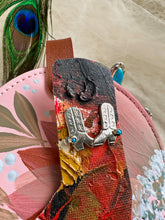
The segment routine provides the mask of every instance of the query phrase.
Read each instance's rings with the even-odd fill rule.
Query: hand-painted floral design
[[[133,220],[142,220],[140,219],[149,220],[164,220],[165,218],[165,151],[157,150],[155,150],[155,154],[151,157],[151,160],[149,164],[151,168],[144,167],[144,176],[140,175],[136,176],[139,182],[141,187],[137,187],[135,193],[132,198],[134,202],[133,213],[134,211],[134,216]]]
[[[8,152],[7,153],[2,161],[1,159],[1,169],[3,172],[3,167],[16,164],[15,157],[16,151],[23,163],[29,170],[18,176],[16,171],[11,169],[8,173],[8,180],[15,185],[15,190],[11,194],[7,193],[2,189],[0,187],[0,219],[11,219],[13,220],[18,219],[17,215],[23,219],[34,219],[38,216],[50,199],[52,195],[58,188],[61,182],[61,174],[59,154],[57,143],[56,123],[50,122],[40,121],[40,127],[39,125],[39,121],[36,113],[32,105],[26,97],[20,93],[15,92],[14,97],[14,107],[15,115],[11,110],[0,104],[0,127],[2,128],[0,134],[0,153]],[[40,128],[45,134],[47,138],[42,139]]]
[[[41,135],[36,114],[33,108],[33,107],[26,97],[21,94],[17,92],[16,91],[14,98],[14,106],[16,114],[21,122],[23,123],[26,128],[26,130],[17,120],[10,111],[10,110],[5,107],[1,105],[0,106],[0,127],[4,127],[13,129],[20,133],[19,135],[14,133],[0,132],[0,152],[6,152],[21,148],[37,145],[41,145],[44,146],[44,142],[41,136]]]

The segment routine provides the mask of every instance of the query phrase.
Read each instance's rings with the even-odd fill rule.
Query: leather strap
[[[65,39],[55,40],[47,41],[46,44],[46,59],[47,65],[46,78],[46,82],[47,86],[52,93],[52,70],[53,64],[54,64],[56,60],[63,59],[72,58],[74,57],[73,52],[72,42],[71,38],[67,38]]]
[[[118,136],[113,143],[111,135],[105,134],[105,129],[108,133],[113,126],[119,126],[114,85],[109,68],[106,67],[101,64],[89,60],[76,58],[74,59],[63,59],[56,61],[53,67],[53,88],[57,123],[58,139],[58,143],[60,154],[62,177],[62,183],[61,187],[53,196],[50,202],[44,212],[40,217],[47,220],[60,219],[72,219],[73,215],[77,219],[88,219],[95,215],[97,219],[131,219],[131,198],[132,198],[129,178],[126,164],[121,136]]]

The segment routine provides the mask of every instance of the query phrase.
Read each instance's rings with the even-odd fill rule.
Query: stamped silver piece
[[[93,138],[90,137],[85,131],[85,129],[83,121],[82,115],[79,109],[75,107],[71,107],[67,109],[64,114],[65,116],[66,122],[68,129],[69,134],[69,138],[67,138],[68,143],[71,143],[75,147],[77,151],[83,150],[84,148],[84,143],[85,143],[90,146],[94,145],[93,144]]]
[[[113,106],[109,103],[103,103],[101,106],[101,115],[102,125],[102,129],[100,133],[94,140],[93,146],[98,146],[104,144],[104,143],[108,138],[108,143],[110,144],[115,142],[116,138],[113,134],[113,131],[116,130],[116,125],[115,114]]]

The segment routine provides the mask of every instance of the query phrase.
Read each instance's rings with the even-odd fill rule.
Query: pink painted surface
[[[51,178],[52,173],[50,164],[48,162],[38,165],[31,163],[34,161],[27,161],[29,149],[37,148],[40,153],[41,145],[36,146],[32,146],[15,150],[9,153],[14,153],[16,156],[16,163],[10,167],[4,163],[4,169],[0,174],[0,187],[5,191],[14,206],[9,205],[11,212],[11,210],[16,212],[20,219],[27,219],[40,211],[47,203],[57,188],[60,181],[60,175],[58,171],[59,167],[54,168],[55,172],[53,182]],[[144,170],[141,168],[148,165],[149,160],[155,149],[163,149],[162,143],[151,119],[137,100],[128,92],[122,87],[115,83],[117,104],[120,124],[123,133],[122,137],[130,178],[133,179]],[[11,111],[13,115],[26,130],[26,128],[16,115],[14,108],[14,100],[15,90],[27,98],[32,105],[36,113],[41,134],[43,139],[46,140],[49,138],[49,142],[44,145],[50,149],[51,137],[43,131],[43,124],[47,129],[47,126],[51,128],[52,124],[50,126],[49,122],[53,122],[53,117],[48,113],[54,109],[53,98],[46,88],[45,81],[45,68],[41,68],[26,73],[14,79],[2,87],[0,89],[0,105],[2,105]],[[15,182],[10,182],[7,178],[7,173],[12,170],[17,171],[18,177]],[[13,131],[11,132],[17,134],[20,133],[8,128],[0,127],[0,132],[6,132]],[[0,153],[0,159],[4,162],[4,158],[7,153]],[[18,151],[26,152],[26,155],[23,154],[22,159],[18,153]],[[41,181],[47,176],[48,180],[49,180],[46,185],[46,181]],[[54,184],[56,180],[58,184]],[[38,158],[39,154],[35,156]],[[57,180],[55,178],[57,174]]]
[[[52,175],[51,166],[46,165],[44,164],[39,167],[33,167],[32,173],[23,162],[17,151],[24,151],[29,149],[38,148],[38,149],[43,148],[41,145],[32,146],[34,145],[24,148],[17,149],[9,152],[0,153],[0,160],[2,160],[4,164],[4,168],[0,175],[0,187],[5,191],[13,205],[9,207],[16,212],[20,219],[27,219],[33,215],[40,210],[41,211],[50,199],[52,195],[57,189],[59,185],[59,181],[60,177],[56,171],[56,169],[58,173],[59,166],[54,167],[54,176],[57,175],[57,186],[56,184],[56,180]],[[39,68],[41,69],[34,70],[24,74],[14,79],[5,85],[0,89],[0,104],[5,107],[11,111],[15,119],[27,130],[27,129],[17,116],[14,109],[14,96],[16,91],[26,97],[32,105],[37,115],[38,122],[40,129],[41,134],[43,139],[47,141],[47,138],[41,124],[42,121],[47,122],[52,122],[52,118],[49,111],[51,111],[54,109],[53,100],[52,96],[46,91],[45,80],[44,68]],[[16,161],[14,165],[8,166],[4,161],[4,157],[9,153],[13,153],[16,157]],[[17,172],[18,177],[15,182],[10,182],[7,177],[9,171],[13,170]],[[11,132],[18,135],[20,132],[8,128],[0,127],[0,132]],[[49,143],[50,142],[46,142],[44,147],[51,147]],[[36,155],[36,161],[40,155]],[[29,162],[29,166],[32,166],[30,160]],[[45,178],[48,178],[44,181],[41,181]],[[35,161],[35,158],[32,159]]]
[[[143,107],[128,91],[118,84],[114,82],[115,86],[118,111],[120,125],[123,132],[122,139],[124,146],[125,154],[129,172],[130,178],[134,178],[143,171],[142,166],[148,166],[149,158],[154,154],[154,150],[157,149],[159,150],[164,148],[161,140],[151,118],[150,117]]]

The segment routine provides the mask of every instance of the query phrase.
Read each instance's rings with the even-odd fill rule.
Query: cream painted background
[[[162,139],[165,143],[164,129],[165,130],[165,97],[165,0],[53,0],[52,16],[53,24],[53,30],[49,26],[50,34],[52,35],[57,39],[69,37],[72,37],[75,57],[82,57],[92,59],[101,62],[110,67],[117,61],[121,61],[125,63],[126,67],[126,73],[123,86],[135,96],[140,101],[143,106],[147,106],[153,114],[153,121],[154,121]],[[5,14],[1,18],[0,34],[2,39],[3,24],[5,20]],[[0,70],[2,74],[2,52],[0,55],[1,60],[0,65]],[[43,62],[37,66],[46,66]]]

